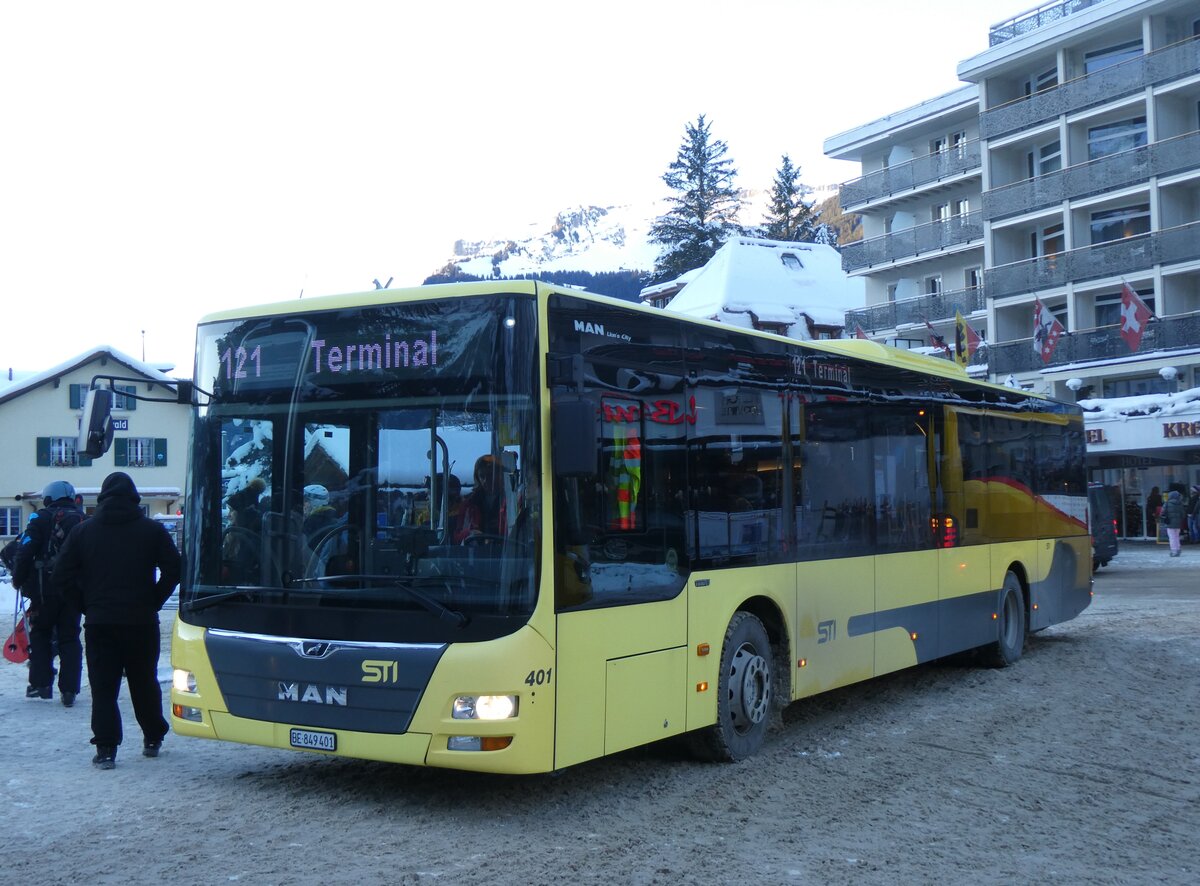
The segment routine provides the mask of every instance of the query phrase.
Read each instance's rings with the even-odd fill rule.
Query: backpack
[[[42,559],[42,567],[48,575],[52,573],[58,555],[69,532],[84,519],[84,515],[75,507],[60,507],[54,509],[53,513],[46,515],[52,522]]]

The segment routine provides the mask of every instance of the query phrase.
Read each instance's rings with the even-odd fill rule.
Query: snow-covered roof
[[[1085,411],[1085,419],[1091,421],[1122,418],[1132,416],[1156,414],[1164,416],[1200,413],[1200,386],[1175,393],[1164,393],[1115,398],[1096,398],[1080,400],[1078,405]]]
[[[108,345],[101,345],[50,368],[27,376],[0,390],[0,402],[12,399],[38,386],[75,370],[102,357],[108,357],[150,380],[173,384],[176,380],[154,366],[132,357]]]
[[[752,328],[754,318],[760,323],[782,323],[794,328],[788,333],[801,340],[809,338],[804,316],[816,325],[844,327],[846,310],[864,307],[865,295],[863,280],[849,277],[842,269],[840,255],[834,248],[826,245],[738,237],[728,241],[670,303],[667,310]]]

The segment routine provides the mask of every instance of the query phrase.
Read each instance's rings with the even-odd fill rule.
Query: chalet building
[[[103,478],[114,470],[126,470],[138,487],[146,514],[153,516],[177,514],[182,505],[190,415],[189,407],[170,402],[148,402],[134,399],[132,394],[169,400],[175,396],[174,380],[160,370],[109,347],[98,347],[44,371],[16,378],[0,390],[0,522],[0,541],[19,535],[31,514],[42,506],[41,490],[52,480],[68,480],[82,496],[85,511],[93,511]],[[93,460],[79,454],[77,444],[80,418],[86,393],[96,375],[124,376],[130,379],[115,382],[113,447],[104,456]]]

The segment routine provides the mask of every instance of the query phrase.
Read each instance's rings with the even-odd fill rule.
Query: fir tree
[[[742,204],[741,192],[733,185],[737,172],[727,157],[728,145],[722,140],[712,138],[710,124],[701,113],[695,123],[688,123],[676,157],[662,179],[677,195],[668,198],[672,208],[654,222],[650,230],[650,240],[664,247],[658,258],[651,280],[655,282],[671,279],[705,264],[730,236],[740,232],[736,219]]]
[[[800,168],[792,165],[789,155],[784,154],[770,193],[770,202],[763,228],[764,235],[769,239],[794,242],[813,242],[817,216],[810,204],[803,199],[810,190],[799,182]]]

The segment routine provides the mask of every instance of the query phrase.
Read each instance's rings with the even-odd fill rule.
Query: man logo
[[[317,642],[302,642],[300,652],[304,657],[321,658],[327,655],[331,650],[331,643],[321,641]]]
[[[327,686],[322,687],[317,684],[310,684],[288,683],[279,681],[277,699],[281,701],[286,701],[343,706],[347,706],[348,689],[344,687]]]

